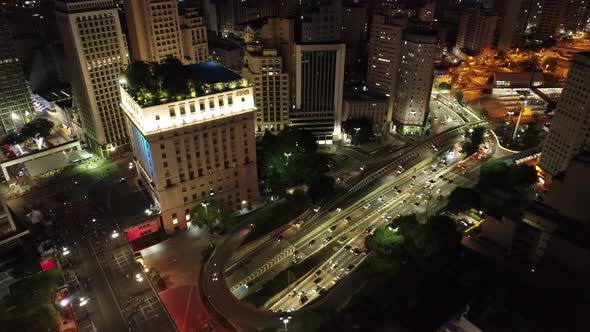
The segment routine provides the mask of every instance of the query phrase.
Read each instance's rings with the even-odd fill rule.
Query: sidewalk
[[[180,332],[212,331],[221,332],[234,330],[226,326],[217,314],[211,311],[203,301],[198,283],[202,262],[201,252],[212,242],[219,242],[220,238],[211,237],[206,232],[195,227],[186,232],[178,234],[159,244],[142,250],[142,254],[146,266],[158,270],[166,285],[166,289],[160,292],[160,296]]]

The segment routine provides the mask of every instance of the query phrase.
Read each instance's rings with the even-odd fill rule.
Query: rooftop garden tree
[[[149,106],[157,104],[162,101],[183,100],[181,99],[195,97],[204,93],[203,83],[192,80],[190,69],[182,64],[177,58],[171,57],[167,57],[162,63],[135,61],[130,64],[123,73],[125,78],[127,91],[143,106]]]

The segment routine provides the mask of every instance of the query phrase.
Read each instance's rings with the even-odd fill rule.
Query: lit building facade
[[[181,40],[180,21],[177,4],[177,0],[124,0],[124,6],[132,59],[149,62],[160,62],[170,55],[181,60],[184,58]]]
[[[296,44],[294,48],[295,77],[294,82],[295,104],[289,115],[291,125],[305,129],[313,133],[319,142],[329,142],[340,139],[344,76],[345,44]]]
[[[437,42],[437,34],[428,32],[419,33],[417,32],[405,32],[403,36],[402,47],[402,54],[399,68],[398,79],[393,116],[393,120],[397,131],[404,135],[421,135],[429,112],[429,104],[432,87],[434,67],[438,43]]]
[[[565,14],[568,0],[537,0],[532,5],[531,9],[532,13],[530,25],[534,27],[533,38],[540,41],[544,41],[549,39],[556,38],[564,22]]]
[[[355,94],[344,96],[343,107],[343,121],[350,119],[359,119],[363,118],[370,119],[373,124],[373,131],[376,136],[385,136],[389,131],[391,118],[389,116],[389,99],[385,97],[377,95],[359,94]]]
[[[5,133],[11,132],[22,126],[24,123],[26,115],[33,113],[33,109],[31,93],[25,80],[22,68],[21,63],[17,57],[13,39],[9,31],[5,20],[0,17],[0,119],[1,123],[0,132]]]
[[[253,200],[258,199],[258,190],[254,128],[255,122],[255,108],[252,88],[239,76],[213,62],[191,66],[198,74],[195,79],[206,84],[206,95],[143,108],[121,87],[122,102],[121,107],[128,120],[137,171],[160,208],[163,227],[169,233],[186,228],[190,219],[190,210],[203,202],[214,200],[220,201],[233,211],[250,208]]]
[[[568,165],[574,157],[584,151],[590,151],[590,101],[588,97],[590,82],[590,52],[584,52],[575,54],[570,64],[567,78],[553,117],[548,135],[544,144],[539,164],[545,179],[550,182],[552,177],[567,169]]]
[[[264,49],[258,46],[249,45],[246,50],[242,72],[242,76],[252,83],[254,91],[254,99],[256,107],[256,135],[263,135],[267,130],[274,134],[285,128],[289,123],[289,76],[283,69],[283,63],[282,58],[275,49]]]
[[[586,25],[590,12],[590,0],[567,0],[567,5],[566,9],[565,18],[563,25],[565,32],[571,32],[573,33],[583,31]]]
[[[456,45],[456,47],[467,52],[471,55],[478,55],[491,50],[493,40],[496,27],[497,16],[488,13],[476,8],[472,8],[464,11],[460,17]]]
[[[129,139],[124,117],[119,108],[120,98],[118,83],[121,73],[126,67],[128,63],[128,56],[125,42],[119,20],[118,12],[112,0],[94,0],[90,1],[57,1],[56,6],[56,15],[66,53],[66,58],[70,66],[72,92],[74,103],[78,106],[86,143],[91,148],[105,157],[127,151],[129,147]]]
[[[196,8],[192,7],[186,7],[183,14],[180,18],[180,24],[182,40],[182,45],[184,57],[184,62],[187,64],[192,64],[206,62],[209,60],[209,53],[207,33],[207,29],[203,22],[203,19]]]

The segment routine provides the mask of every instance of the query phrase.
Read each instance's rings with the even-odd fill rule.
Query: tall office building
[[[500,14],[501,18],[498,25],[498,36],[497,49],[500,50],[505,51],[520,43],[520,41],[524,35],[526,29],[530,0],[506,0],[502,5]]]
[[[1,125],[0,132],[7,133],[15,130],[24,124],[26,115],[33,113],[32,99],[30,90],[25,80],[21,63],[16,55],[14,43],[6,22],[4,18],[0,16],[0,117]]]
[[[135,60],[154,62],[159,62],[169,56],[183,60],[184,58],[181,40],[180,21],[177,4],[177,0],[124,0],[125,15],[127,24],[131,58]]]
[[[484,11],[478,8],[471,8],[462,12],[460,17],[456,45],[456,47],[472,55],[478,55],[486,52],[491,49],[495,31],[497,18],[495,15]]]
[[[61,0],[56,2],[56,15],[61,34],[68,63],[70,67],[72,91],[74,103],[78,106],[87,145],[104,156],[128,149],[129,138],[122,113],[119,108],[120,98],[118,83],[121,73],[126,67],[128,63],[128,55],[119,19],[118,11],[115,6],[113,0],[99,0],[81,1]]]
[[[294,82],[295,106],[289,116],[292,126],[303,128],[312,132],[320,142],[329,142],[340,139],[344,77],[345,45],[338,43],[331,44],[296,44],[294,48],[294,71],[295,77]]]
[[[586,25],[590,12],[590,0],[567,0],[567,5],[565,13],[565,19],[563,25],[563,29],[567,32],[574,32],[572,33],[583,31]]]
[[[188,64],[200,63],[208,61],[209,55],[208,41],[207,34],[207,30],[203,22],[203,18],[199,14],[199,12],[196,7],[185,7],[183,13],[180,17],[180,25],[182,41],[182,46],[184,57],[184,62]]]
[[[137,171],[160,208],[163,227],[169,233],[186,228],[190,219],[190,209],[212,200],[221,202],[232,211],[247,209],[258,196],[258,191],[254,126],[255,107],[252,88],[239,76],[217,63],[211,62],[191,65],[192,80],[204,83],[207,92],[199,96],[142,108],[126,90],[124,85],[120,88],[122,97],[121,107],[128,120]]]
[[[590,51],[581,53],[576,53],[570,63],[568,75],[553,118],[549,132],[544,144],[539,165],[547,181],[551,183],[551,177],[555,176],[566,169],[573,157],[584,151],[590,151],[590,101],[588,97],[588,88],[590,84]]]
[[[263,135],[267,130],[275,134],[289,125],[289,76],[283,69],[283,63],[282,58],[278,53],[276,49],[264,49],[260,46],[248,45],[246,51],[244,58],[244,66],[242,69],[242,76],[252,84],[254,92],[254,100],[256,107],[256,135]]]
[[[368,90],[372,93],[387,97],[389,105],[387,114],[385,118],[384,131],[389,130],[391,127],[394,104],[398,79],[399,64],[401,59],[401,52],[402,36],[405,23],[405,18],[380,15],[374,15],[371,25],[368,52],[367,74],[366,85]]]
[[[342,19],[342,2],[338,0],[325,0],[315,1],[307,0],[302,2],[301,6],[300,25],[300,41],[306,43],[319,43],[339,41],[341,39]]]
[[[380,15],[374,15],[370,31],[367,72],[367,88],[369,91],[393,98],[396,89],[397,81],[397,76],[401,54],[402,35],[404,27],[403,20],[388,16]]]
[[[343,6],[341,35],[342,41],[346,46],[345,69],[347,77],[347,82],[361,82],[365,80],[366,56],[366,44],[368,37],[368,7],[363,4],[351,4]]]
[[[531,25],[534,26],[534,32],[533,37],[537,40],[543,41],[557,37],[559,31],[562,27],[567,4],[567,0],[536,0],[531,8],[533,11]]]
[[[227,36],[229,34],[233,34],[239,31],[239,24],[245,21],[247,10],[247,1],[239,0],[216,0],[217,14],[218,30],[223,36]]]
[[[396,91],[395,104],[393,115],[393,120],[397,131],[404,135],[421,135],[429,113],[429,104],[432,87],[434,67],[434,62],[436,57],[438,44],[437,33],[429,31],[421,32],[414,32],[406,31],[403,36],[402,47],[402,54],[399,68],[398,83]]]

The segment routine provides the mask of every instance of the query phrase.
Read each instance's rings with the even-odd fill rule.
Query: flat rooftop
[[[241,76],[226,68],[218,62],[212,61],[208,61],[210,62],[200,63],[188,66],[192,74],[192,78],[193,80],[202,82],[207,84],[224,83],[230,82],[242,79]]]

